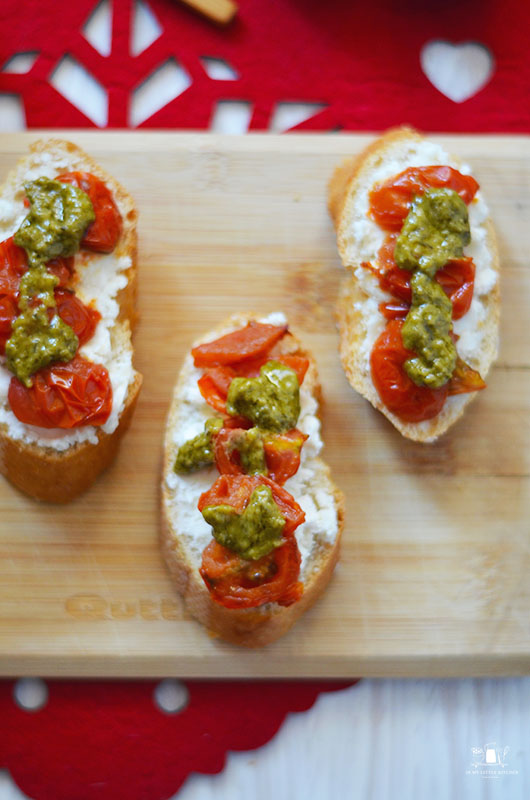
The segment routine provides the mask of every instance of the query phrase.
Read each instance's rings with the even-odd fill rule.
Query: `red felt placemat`
[[[108,126],[129,126],[131,93],[168,59],[176,60],[189,76],[190,87],[142,123],[143,127],[208,128],[217,103],[223,100],[245,100],[252,106],[250,129],[267,129],[278,102],[301,101],[323,104],[323,110],[298,126],[298,130],[374,130],[405,122],[426,130],[524,132],[530,131],[530,61],[527,51],[530,28],[530,5],[519,0],[450,0],[442,4],[428,0],[371,0],[370,4],[343,0],[240,0],[240,11],[235,21],[225,28],[215,26],[175,0],[148,0],[160,27],[160,35],[136,57],[130,54],[134,0],[112,0],[112,47],[109,56],[102,55],[86,40],[82,30],[98,4],[93,0],[25,0],[22,14],[20,0],[2,0],[2,24],[0,32],[0,65],[19,52],[36,52],[36,61],[27,74],[0,73],[0,92],[16,93],[23,99],[28,127],[85,127],[93,124],[49,83],[65,55],[84,66],[108,93]],[[463,103],[455,103],[437,91],[422,71],[420,61],[421,48],[434,39],[454,43],[479,42],[489,49],[496,65],[492,76],[483,88]],[[237,80],[212,80],[205,71],[203,57],[225,59],[238,74]]]
[[[18,707],[13,698],[14,681],[3,681],[0,685],[0,768],[8,768],[13,778],[23,791],[36,800],[165,800],[175,793],[191,772],[214,773],[223,769],[227,751],[253,749],[264,744],[276,733],[287,713],[305,711],[313,704],[320,692],[343,688],[350,684],[334,682],[243,682],[222,682],[184,681],[189,693],[189,704],[179,714],[165,714],[156,707],[152,696],[157,683],[150,681],[125,682],[105,681],[48,681],[48,701],[40,711],[28,712]]]

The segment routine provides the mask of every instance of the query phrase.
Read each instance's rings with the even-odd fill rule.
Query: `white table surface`
[[[177,794],[178,800],[271,800],[328,800],[358,798],[365,800],[524,800],[530,799],[530,677],[510,679],[395,681],[364,680],[347,690],[322,695],[310,711],[289,716],[277,736],[261,749],[246,753],[229,753],[225,769],[217,776],[192,775]],[[456,61],[449,48],[434,48],[422,54],[422,67],[434,84],[458,101],[483,80],[487,70],[484,51],[461,47]],[[83,109],[100,127],[106,124],[106,107],[101,97],[76,67],[66,62],[56,81],[75,96],[82,97]],[[168,73],[160,77],[149,93],[139,96],[133,110],[133,122],[147,118],[171,93],[186,88],[186,76]],[[219,107],[212,120],[212,129],[224,133],[244,133],[249,117],[243,103]],[[19,130],[25,127],[23,106],[15,96],[0,94],[0,130]],[[157,22],[146,6],[141,4],[133,39],[133,50],[138,53],[157,36]],[[279,110],[270,128],[281,132],[315,112],[310,106],[290,104]],[[87,34],[103,53],[109,49],[109,25],[104,12],[94,16]],[[474,767],[472,748],[507,750],[501,767],[495,764]],[[19,800],[25,798],[5,771],[0,771],[0,800]],[[226,65],[211,63],[208,67],[226,79]],[[25,71],[28,62],[21,58],[14,64],[17,71]]]

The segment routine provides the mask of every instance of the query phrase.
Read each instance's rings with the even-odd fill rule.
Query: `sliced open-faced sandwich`
[[[486,385],[484,380],[497,354],[499,319],[499,262],[493,226],[480,187],[468,168],[438,144],[429,141],[415,131],[403,128],[386,133],[358,156],[337,167],[329,188],[329,208],[337,230],[338,249],[348,276],[343,281],[338,310],[341,360],[350,384],[386,416],[403,435],[416,441],[431,442],[446,431],[462,414],[466,406]]]
[[[0,190],[0,470],[13,484],[36,499],[66,503],[87,488],[115,456],[120,438],[129,424],[142,381],[132,364],[131,327],[135,319],[136,254],[136,211],[130,195],[75,144],[60,140],[41,140],[31,146],[29,155],[19,161]]]
[[[337,560],[343,521],[343,499],[319,453],[322,447],[318,409],[319,386],[315,360],[289,329],[284,314],[276,313],[258,319],[253,315],[235,315],[195,344],[185,359],[175,387],[166,428],[162,485],[162,547],[166,562],[189,611],[209,629],[228,641],[247,646],[262,646],[281,636],[324,590]]]

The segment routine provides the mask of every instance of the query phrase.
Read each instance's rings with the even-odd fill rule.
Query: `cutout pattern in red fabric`
[[[395,0],[376,0],[362,4],[344,0],[240,0],[238,17],[226,28],[217,27],[175,0],[148,0],[162,33],[137,56],[130,55],[134,0],[113,0],[111,53],[106,57],[96,50],[83,35],[83,28],[98,4],[93,0],[77,0],[69,3],[56,0],[25,0],[22,14],[19,0],[3,0],[0,39],[0,65],[20,52],[35,51],[39,54],[27,74],[0,73],[0,92],[16,93],[23,98],[28,127],[82,127],[94,124],[51,86],[50,80],[66,53],[84,67],[108,94],[108,127],[129,127],[131,94],[168,59],[174,59],[192,80],[188,88],[147,119],[141,127],[208,128],[220,100],[243,100],[251,104],[250,130],[268,129],[278,103],[291,101],[321,104],[323,109],[297,126],[296,130],[376,130],[407,122],[425,130],[524,132],[530,131],[530,60],[527,55],[530,6],[517,0],[468,0],[464,3],[431,4],[416,0],[396,4]],[[454,103],[435,88],[420,68],[421,49],[432,39],[457,44],[477,40],[491,51],[495,64],[495,71],[484,87],[463,103]],[[225,60],[237,74],[237,79],[219,80],[210,78],[202,60],[207,57]]]

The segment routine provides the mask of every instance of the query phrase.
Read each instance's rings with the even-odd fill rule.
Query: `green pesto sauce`
[[[258,427],[253,427],[247,430],[235,430],[229,442],[229,455],[235,450],[239,452],[241,466],[244,472],[249,475],[262,474],[267,474],[264,445],[264,434]]]
[[[404,346],[418,354],[415,358],[408,359],[404,364],[405,371],[414,383],[435,388],[442,386],[451,378],[456,364],[456,350],[450,335],[452,327],[452,304],[439,283],[418,269],[414,273],[411,280],[412,292],[412,304],[401,331]]]
[[[300,413],[300,394],[298,378],[292,369],[276,361],[270,361],[260,368],[260,376],[253,378],[233,378],[229,388],[226,406],[228,413],[234,416],[242,416],[250,420],[259,428],[276,432],[286,431],[295,427]]]
[[[256,426],[245,431],[241,438],[241,442],[237,444],[240,455],[241,465],[245,473],[250,475],[261,474],[267,474],[267,468],[265,459],[264,442],[263,432]]]
[[[247,506],[243,512],[239,513],[230,505],[209,506],[203,509],[202,514],[207,523],[212,526],[214,538],[222,545],[238,554],[244,559],[253,560],[259,559],[266,555],[281,544],[285,520],[273,498],[270,487],[260,484],[252,493]]]
[[[47,308],[40,305],[33,308],[29,308],[15,319],[12,325],[12,333],[6,344],[7,367],[28,387],[32,385],[31,375],[52,363],[59,362],[69,362],[74,356],[78,347],[78,338],[72,329],[56,314],[50,322]]]
[[[30,210],[14,237],[15,243],[26,250],[30,267],[37,266],[59,256],[69,257],[78,251],[81,240],[88,225],[95,220],[94,208],[87,194],[75,186],[45,177],[41,177],[33,182],[25,184],[24,189],[30,204]]]
[[[214,463],[214,438],[221,430],[223,423],[221,418],[213,417],[206,420],[203,431],[190,440],[184,443],[178,450],[173,470],[179,474],[186,474]]]
[[[7,367],[27,386],[32,386],[31,376],[39,370],[53,363],[70,361],[76,353],[79,343],[75,332],[56,313],[50,321],[49,309],[55,308],[54,289],[59,279],[47,271],[44,263],[56,257],[73,255],[79,248],[82,237],[87,227],[95,218],[93,206],[86,192],[67,184],[44,177],[25,185],[24,189],[30,204],[30,210],[14,237],[15,243],[26,250],[29,267],[20,281],[18,305],[21,313],[13,322],[11,335],[6,344]]]
[[[457,352],[451,336],[452,326],[452,303],[435,279],[436,271],[441,268],[451,259],[461,257],[464,248],[471,240],[467,206],[456,192],[445,188],[429,189],[421,196],[415,198],[396,243],[395,258],[398,267],[414,271],[411,278],[412,302],[401,332],[404,346],[416,353],[416,357],[406,360],[404,369],[413,382],[420,386],[439,388],[450,380],[456,364]]]
[[[25,272],[21,279],[19,287],[19,298],[18,305],[20,310],[25,311],[29,308],[31,300],[37,299],[45,306],[49,308],[55,305],[54,289],[58,282],[58,277],[49,272],[44,265],[38,265]]]
[[[422,195],[415,198],[396,243],[395,258],[397,265],[401,268],[412,270],[420,269],[431,277],[452,258],[457,258],[463,256],[463,249],[471,240],[467,207],[458,194],[452,190],[444,188],[431,188]]]

